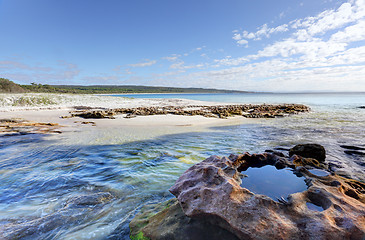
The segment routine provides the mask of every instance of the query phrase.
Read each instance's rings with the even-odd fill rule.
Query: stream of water
[[[340,173],[365,182],[365,156],[358,154],[347,154],[342,145],[365,147],[365,110],[357,107],[365,105],[365,94],[185,94],[127,95],[132,97],[184,98],[219,102],[242,103],[301,103],[309,105],[313,110],[309,113],[296,115],[284,118],[262,119],[247,124],[210,128],[209,130],[170,134],[168,129],[156,137],[136,140],[131,137],[132,129],[125,130],[121,129],[102,133],[97,132],[85,134],[78,132],[69,132],[58,135],[45,135],[33,134],[21,136],[0,137],[0,231],[14,238],[29,239],[129,239],[129,222],[144,204],[160,202],[173,196],[167,191],[187,168],[211,155],[227,156],[232,153],[258,153],[278,147],[289,148],[297,144],[310,142],[322,144],[327,150],[327,161],[337,166]]]

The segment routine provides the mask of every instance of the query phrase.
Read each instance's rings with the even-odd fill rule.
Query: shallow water
[[[365,159],[363,155],[346,154],[340,145],[352,145],[365,148],[365,109],[355,108],[360,105],[365,105],[365,94],[359,94],[287,95],[263,94],[251,95],[208,95],[193,95],[200,100],[210,100],[228,102],[306,103],[313,109],[312,113],[296,115],[288,118],[260,119],[249,124],[211,128],[207,131],[196,131],[189,133],[179,133],[173,129],[163,128],[151,130],[145,129],[106,129],[102,132],[70,132],[59,135],[35,135],[0,137],[0,233],[5,229],[11,232],[22,228],[35,230],[21,239],[129,239],[129,222],[142,205],[161,201],[172,197],[168,190],[175,181],[187,168],[211,155],[227,156],[232,153],[260,153],[267,149],[279,147],[289,148],[296,144],[310,142],[322,144],[327,149],[327,161],[337,165],[339,170],[351,177],[365,181]],[[99,204],[90,202],[80,205],[71,204],[80,196],[94,196],[101,193],[111,193],[112,199]]]
[[[262,194],[268,196],[274,200],[281,199],[281,198],[286,199],[288,195],[293,193],[305,191],[307,188],[304,177],[295,175],[291,169],[284,169],[278,170],[273,166],[268,165],[260,168],[255,168],[249,167],[246,171],[242,172],[245,176],[242,180],[241,186],[247,189],[256,194]],[[279,183],[286,183],[284,184],[277,184]]]

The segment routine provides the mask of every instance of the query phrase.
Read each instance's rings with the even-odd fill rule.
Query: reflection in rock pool
[[[309,172],[317,176],[323,177],[324,176],[328,176],[329,174],[327,171],[318,169],[310,169]]]
[[[241,186],[249,190],[254,193],[259,194],[263,194],[268,196],[274,200],[281,198],[281,197],[286,198],[290,194],[303,191],[307,189],[304,179],[304,177],[299,177],[294,174],[292,170],[286,169],[279,170],[272,166],[265,166],[260,168],[253,168],[251,167],[242,173],[248,177],[243,177]]]
[[[322,207],[312,203],[308,202],[307,201],[306,205],[308,209],[315,211],[323,211],[324,209]]]

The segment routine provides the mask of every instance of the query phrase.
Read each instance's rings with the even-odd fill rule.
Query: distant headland
[[[41,93],[64,93],[87,94],[116,94],[139,93],[249,93],[249,91],[225,90],[214,89],[198,88],[187,88],[165,87],[140,86],[130,85],[92,85],[88,86],[76,85],[53,85],[32,83],[29,85],[23,85],[17,84],[10,80],[5,78],[0,78],[0,93],[22,93],[26,92]]]

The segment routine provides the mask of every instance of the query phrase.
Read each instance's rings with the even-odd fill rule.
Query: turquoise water
[[[87,135],[77,132],[70,132],[57,135],[40,135],[36,134],[20,136],[0,137],[0,234],[29,231],[20,239],[129,239],[129,222],[143,204],[154,203],[173,197],[168,191],[175,181],[187,168],[211,155],[227,156],[231,153],[258,153],[278,147],[289,148],[296,144],[310,142],[322,144],[327,149],[327,160],[337,170],[348,176],[365,181],[365,159],[363,155],[346,154],[340,145],[349,145],[365,147],[365,109],[356,108],[365,104],[365,94],[200,94],[174,94],[172,97],[220,102],[245,103],[306,103],[314,110],[307,114],[301,114],[286,118],[256,120],[247,124],[212,128],[207,131],[171,134],[167,134],[146,140],[135,141],[126,139],[133,139],[121,128],[99,135],[93,132]],[[110,194],[111,199],[98,204],[91,201],[78,205],[72,204],[81,196],[94,196],[98,194]],[[140,95],[132,97],[171,97],[164,95]],[[125,138],[118,142],[117,138]],[[166,127],[165,132],[170,132]]]
[[[165,98],[188,99],[214,102],[237,103],[277,103],[275,104],[284,103],[296,103],[307,104],[313,106],[336,106],[347,107],[360,106],[365,104],[365,93],[280,93],[253,93],[235,94],[231,93],[229,94],[225,93],[209,94],[192,94],[186,93],[188,94],[116,94],[111,96],[142,98]]]

